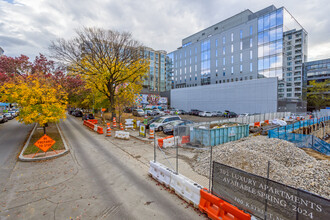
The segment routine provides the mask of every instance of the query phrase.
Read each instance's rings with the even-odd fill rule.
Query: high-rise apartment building
[[[256,79],[274,77],[278,77],[278,103],[277,107],[278,111],[306,111],[306,101],[303,94],[303,70],[302,65],[307,59],[307,33],[304,29],[284,7],[277,8],[273,5],[254,13],[249,10],[244,11],[190,36],[182,40],[182,46],[168,55],[168,57],[173,59],[173,68],[172,75],[173,89],[201,86],[212,84],[225,84],[233,82]]]
[[[164,92],[169,90],[170,88],[170,84],[171,80],[170,76],[167,75],[166,68],[166,64],[168,61],[166,55],[166,51],[161,50],[157,51],[154,50],[150,48],[145,47],[144,50],[144,56],[150,60],[150,69],[143,83],[143,92],[147,93],[148,92]]]
[[[4,53],[4,50],[0,47],[0,55],[1,57]]]

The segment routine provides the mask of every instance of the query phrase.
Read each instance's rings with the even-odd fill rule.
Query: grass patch
[[[51,138],[57,142],[47,151],[52,151],[52,149],[57,150],[64,150],[65,148],[64,143],[63,145],[62,139],[55,123],[49,123],[47,128],[46,129],[46,134]],[[28,146],[23,153],[23,155],[35,154],[39,149],[39,153],[44,151],[42,151],[33,144],[36,142],[44,135],[44,131],[43,128],[38,125],[37,126],[37,127],[31,138],[30,142]]]

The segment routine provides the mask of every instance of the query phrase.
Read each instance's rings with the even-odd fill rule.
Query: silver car
[[[164,116],[162,117],[161,117],[151,124],[150,123],[150,128],[154,128],[156,132],[157,131],[163,131],[164,127],[169,123],[173,121],[180,120],[182,119],[178,116]]]

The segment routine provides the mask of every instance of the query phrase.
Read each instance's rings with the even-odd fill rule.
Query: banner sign
[[[330,207],[330,200],[299,189],[294,188],[268,179],[263,177],[248,173],[244,171],[222,164],[213,161],[212,193],[216,196],[261,219],[274,220],[308,220],[329,219]]]

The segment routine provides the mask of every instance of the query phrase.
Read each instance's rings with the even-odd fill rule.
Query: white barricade
[[[163,140],[163,148],[172,147],[174,147],[174,137],[170,138],[168,138]]]
[[[150,167],[149,172],[152,176],[154,178],[158,180],[159,172],[159,168],[160,164],[156,162],[150,161]]]
[[[123,139],[127,139],[128,141],[129,137],[129,132],[119,131],[115,131],[115,138]]]
[[[133,120],[135,119],[125,119],[125,129],[127,130],[129,128],[133,129]]]
[[[170,186],[171,182],[171,177],[173,173],[170,169],[165,166],[161,164],[160,163],[159,170],[159,174],[158,178],[159,182],[163,183],[164,184],[168,187]]]
[[[172,173],[171,179],[170,188],[174,190],[178,195],[183,197],[184,193],[185,179],[185,177],[183,175],[179,174]]]
[[[95,123],[94,125],[94,131],[97,132],[97,129],[98,127]]]
[[[152,176],[154,178],[159,182],[167,186],[168,187],[170,186],[172,173],[173,173],[170,169],[163,165],[157,162],[150,161],[150,167],[149,172]]]
[[[185,177],[184,193],[183,198],[188,202],[194,204],[195,208],[197,208],[200,202],[200,196],[201,198],[200,191],[203,187],[189,179]]]

